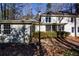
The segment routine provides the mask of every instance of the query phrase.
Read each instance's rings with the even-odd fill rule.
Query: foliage
[[[66,37],[70,35],[70,33],[69,32],[61,31],[57,31],[58,36],[61,37]]]
[[[77,14],[79,14],[79,3],[75,3],[77,4],[74,4],[75,8],[76,15]]]
[[[5,39],[5,37],[4,36],[0,36],[0,42],[3,43]]]
[[[50,32],[52,31],[49,31],[45,32],[40,32],[40,37],[41,39],[50,38],[56,37],[56,35],[57,35],[55,31]],[[33,32],[32,35],[32,37],[37,38],[39,38],[39,32]]]
[[[78,56],[79,54],[79,53],[73,50],[67,50],[64,52],[64,56]]]
[[[40,32],[40,37],[41,39],[50,38],[57,37],[57,32],[58,34],[58,36],[61,37],[66,37],[71,33],[63,31],[56,31],[58,32],[54,31],[50,32],[52,31],[47,31],[45,32]],[[37,38],[39,38],[39,30],[38,32],[34,32],[32,33],[32,37]]]
[[[28,14],[28,16],[30,12],[31,13],[30,7],[31,8],[29,5],[31,4],[27,4],[19,3],[20,4],[16,3],[0,3],[0,7],[1,15],[2,19],[20,19],[23,15],[23,8],[27,8]],[[28,8],[28,6],[29,6],[29,7]],[[26,12],[26,14],[27,14],[27,13]]]

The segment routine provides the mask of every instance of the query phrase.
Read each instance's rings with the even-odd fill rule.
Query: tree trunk
[[[3,4],[1,2],[1,15],[3,21]]]

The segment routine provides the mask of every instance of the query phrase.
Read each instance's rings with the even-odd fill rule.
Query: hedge
[[[49,31],[45,31],[47,32],[40,32],[40,38],[43,39],[48,38],[61,37],[66,37],[71,34],[69,32],[61,31],[51,31],[53,32]],[[38,32],[34,32],[32,33],[32,37],[37,38],[39,38],[39,30]]]
[[[41,39],[50,38],[57,37],[57,35],[55,31],[50,32],[52,31],[48,31],[46,32],[40,32],[40,37]],[[32,37],[37,38],[39,38],[39,32],[33,32],[32,35]]]
[[[66,37],[70,35],[70,33],[69,32],[61,31],[57,31],[57,35],[60,37]]]

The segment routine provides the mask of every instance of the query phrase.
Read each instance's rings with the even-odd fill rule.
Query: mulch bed
[[[38,42],[33,42],[29,44],[15,43],[0,43],[0,56],[39,56],[40,55],[39,52],[39,46]],[[43,57],[44,55],[47,56],[59,56],[64,55],[64,53],[67,49],[62,46],[61,47],[61,43],[60,45],[56,40],[57,39],[41,39],[41,52]]]
[[[35,44],[31,44],[27,45],[28,44],[23,44],[19,43],[21,44],[17,43],[0,43],[0,56],[31,56],[36,54],[34,53],[36,53],[38,49],[36,45]],[[38,54],[37,53],[37,55],[38,55]]]

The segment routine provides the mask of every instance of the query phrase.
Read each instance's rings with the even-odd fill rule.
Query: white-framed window
[[[64,31],[64,26],[65,25],[61,26],[61,31]]]
[[[56,31],[57,30],[57,26],[53,25],[52,26],[52,31]]]
[[[46,23],[49,22],[51,22],[51,17],[50,16],[48,17],[47,15],[46,19]]]
[[[46,25],[46,31],[51,31],[51,25]]]
[[[74,20],[71,16],[71,22],[74,22]]]
[[[74,27],[72,27],[72,34],[74,31]]]
[[[78,33],[79,31],[79,26],[78,28]]]
[[[10,24],[4,24],[4,34],[10,34],[11,31]]]
[[[1,33],[1,24],[0,26],[0,35]]]
[[[0,24],[0,34],[3,34],[1,33],[6,34],[10,34],[11,31],[10,24]]]

